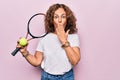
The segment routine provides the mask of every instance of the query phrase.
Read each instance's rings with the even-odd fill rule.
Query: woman
[[[79,39],[77,33],[76,23],[76,19],[73,13],[70,9],[70,8],[63,4],[52,4],[54,5],[50,6],[46,14],[45,21],[45,28],[48,33],[47,35],[40,40],[35,53],[36,54],[32,55],[28,52],[27,47],[28,46],[22,47],[18,44],[17,47],[21,48],[20,51],[25,58],[30,64],[34,66],[38,66],[41,65],[42,71],[41,80],[74,80],[73,67],[79,62],[80,58],[80,52]],[[19,41],[18,42],[19,44]]]

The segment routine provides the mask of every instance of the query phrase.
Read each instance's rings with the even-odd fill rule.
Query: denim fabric
[[[43,70],[42,71],[41,80],[74,80],[74,78],[73,69],[70,70],[70,71],[62,75],[53,75],[48,73]]]

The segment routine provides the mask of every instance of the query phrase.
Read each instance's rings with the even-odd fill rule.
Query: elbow
[[[72,65],[75,66],[79,63],[77,62],[73,62]]]
[[[37,67],[38,67],[42,64],[38,63],[35,63],[37,64],[32,64],[32,66]]]
[[[78,59],[74,59],[74,61],[72,63],[73,66],[76,66],[79,62],[81,58],[79,57]]]
[[[36,67],[40,66],[40,64],[35,64],[32,66]]]
[[[36,60],[33,65],[35,67],[39,67],[41,64],[42,60]]]

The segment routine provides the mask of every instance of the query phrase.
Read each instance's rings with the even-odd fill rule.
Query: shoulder
[[[73,38],[79,38],[79,36],[76,32],[75,34],[69,34],[68,37]]]
[[[76,46],[80,47],[80,42],[79,35],[77,34],[69,34],[68,36],[68,40],[70,43],[71,47],[75,47]]]
[[[48,34],[40,39],[42,41],[50,40],[57,37],[56,35],[52,33],[48,33]]]
[[[75,41],[79,41],[80,39],[78,34],[69,34],[68,36],[68,40],[74,42]]]

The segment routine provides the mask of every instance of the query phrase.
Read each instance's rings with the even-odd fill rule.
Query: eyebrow
[[[62,15],[66,15],[64,12]],[[53,15],[57,15],[59,14],[55,14]]]

